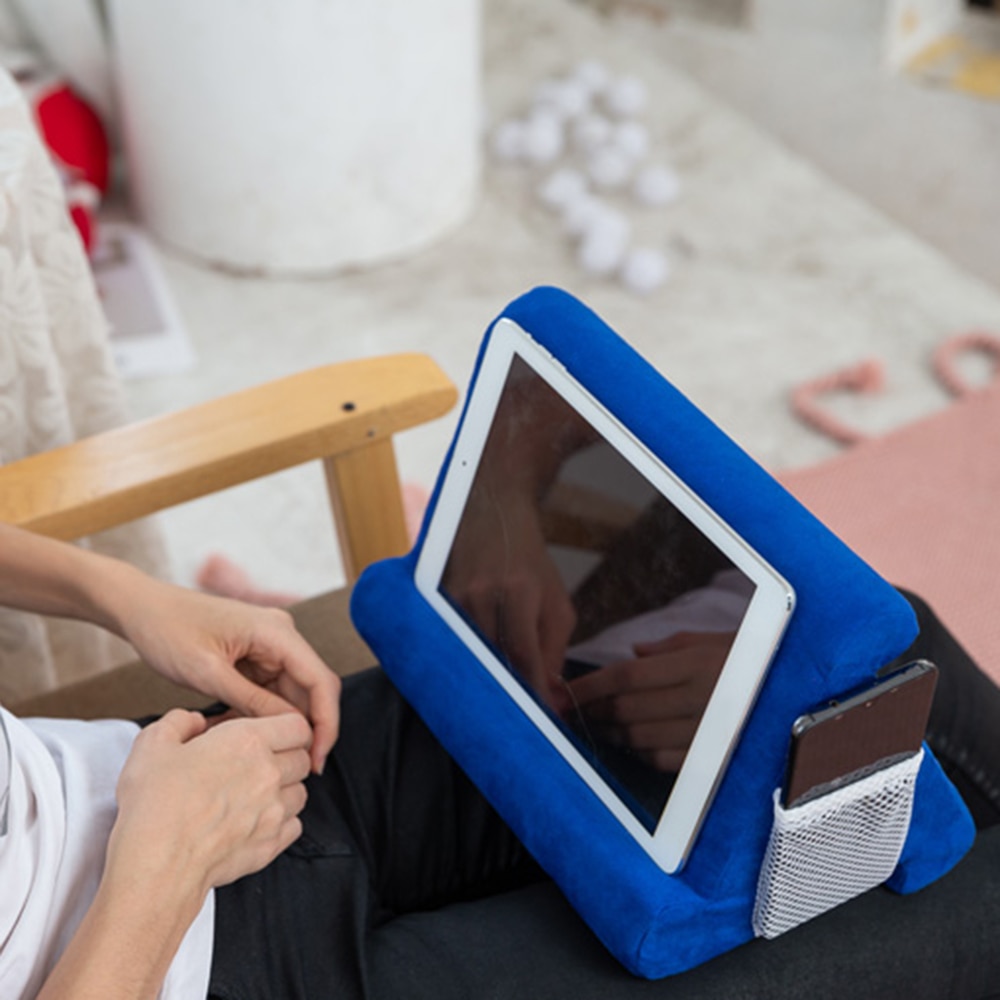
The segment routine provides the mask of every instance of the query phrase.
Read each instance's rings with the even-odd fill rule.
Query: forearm
[[[202,901],[198,894],[179,886],[178,880],[164,880],[157,884],[132,878],[120,879],[106,876],[86,916],[38,996],[38,1000],[154,1000],[185,933],[199,911]]]
[[[137,584],[146,578],[140,571],[121,562],[77,547],[5,525],[0,523],[0,605],[43,614],[87,620],[121,634],[121,623],[116,603],[121,595],[133,592]]]

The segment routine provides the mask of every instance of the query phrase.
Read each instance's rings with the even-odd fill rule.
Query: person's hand
[[[569,682],[574,705],[582,714],[588,726],[609,742],[629,747],[656,769],[673,773],[680,769],[733,642],[734,632],[683,632],[664,640],[635,645],[635,659],[612,664]]]
[[[569,703],[562,678],[566,649],[576,621],[575,610],[560,575],[547,550],[540,525],[537,506],[522,493],[505,496],[502,508],[492,492],[483,491],[479,496],[471,496],[444,575],[444,587],[472,619],[483,635],[504,655],[545,704],[561,713]]]
[[[209,730],[201,713],[175,710],[138,733],[117,785],[118,811],[108,841],[98,888],[46,979],[38,995],[48,1000],[71,997],[157,997],[179,946],[201,911],[208,891],[264,867],[301,835],[300,813],[307,799],[303,782],[309,773],[311,732],[308,722],[298,713],[229,721]]]
[[[298,713],[232,720],[209,729],[201,713],[174,710],[139,733],[118,781],[118,815],[108,846],[108,869],[113,877],[125,877],[155,886],[178,880],[177,891],[197,902],[211,889],[262,868],[299,837],[302,828],[298,816],[307,801],[303,781],[309,772],[312,735],[307,721]]]
[[[340,681],[296,630],[290,614],[280,609],[267,609],[191,591],[143,577],[121,602],[121,631],[145,661],[167,678],[225,702],[241,714],[254,717],[269,716],[298,711],[309,720],[313,728],[311,759],[313,771],[320,772],[338,733]]]

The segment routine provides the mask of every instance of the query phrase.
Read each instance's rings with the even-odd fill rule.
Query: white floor
[[[789,467],[823,459],[835,448],[791,417],[786,402],[792,386],[874,352],[887,360],[892,392],[877,401],[844,402],[844,412],[875,430],[914,418],[946,402],[925,368],[929,349],[950,333],[973,326],[1000,329],[1000,291],[974,275],[1000,283],[995,168],[1000,151],[999,106],[883,78],[874,60],[870,17],[837,34],[819,14],[812,23],[792,16],[793,0],[767,0],[759,30],[738,32],[691,21],[642,22],[617,15],[608,20],[566,0],[486,0],[485,93],[492,116],[518,109],[535,81],[590,56],[643,76],[654,95],[651,125],[660,152],[674,160],[684,183],[684,198],[652,227],[649,235],[673,257],[674,275],[668,285],[644,300],[576,270],[564,241],[532,197],[532,176],[488,166],[481,203],[461,230],[408,260],[334,278],[298,281],[237,278],[164,252],[162,262],[199,360],[190,373],[127,382],[128,399],[135,417],[150,416],[312,365],[381,352],[416,349],[430,352],[460,386],[465,383],[482,329],[506,301],[537,283],[556,283],[581,296],[769,467]],[[305,468],[185,506],[162,517],[178,578],[189,583],[205,556],[219,550],[238,560],[261,585],[308,595],[336,585],[342,580],[319,468]],[[431,484],[454,424],[452,418],[400,438],[398,452],[404,479]],[[837,0],[814,0],[814,10],[834,10]],[[795,46],[780,38],[786,29],[796,34]],[[911,237],[918,232],[941,252]]]
[[[649,32],[648,20],[618,16],[619,30],[629,31],[638,43],[650,46],[729,105],[743,113],[793,151],[815,163],[834,180],[852,190],[974,274],[1000,286],[1000,101],[986,100],[886,72],[883,53],[888,2],[878,0],[745,0],[743,24],[734,16],[722,19],[691,18],[683,9],[659,31]],[[972,30],[996,36],[1000,15],[974,14]],[[669,9],[672,0],[658,0]]]

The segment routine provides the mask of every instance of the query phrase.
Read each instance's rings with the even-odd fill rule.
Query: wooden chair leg
[[[401,488],[392,440],[385,437],[363,447],[323,459],[324,469],[347,581],[352,583],[364,567],[374,561],[404,554],[410,548],[403,509]]]

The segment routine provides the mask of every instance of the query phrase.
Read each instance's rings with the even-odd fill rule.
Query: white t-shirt
[[[134,723],[117,720],[94,722],[43,719],[21,720],[0,709],[0,789],[0,996],[6,1000],[33,999],[73,935],[95,895],[103,869],[107,840],[116,815],[115,793],[116,781],[139,728]],[[207,996],[213,938],[214,898],[211,894],[183,941],[161,991],[161,1000],[190,1000]]]

